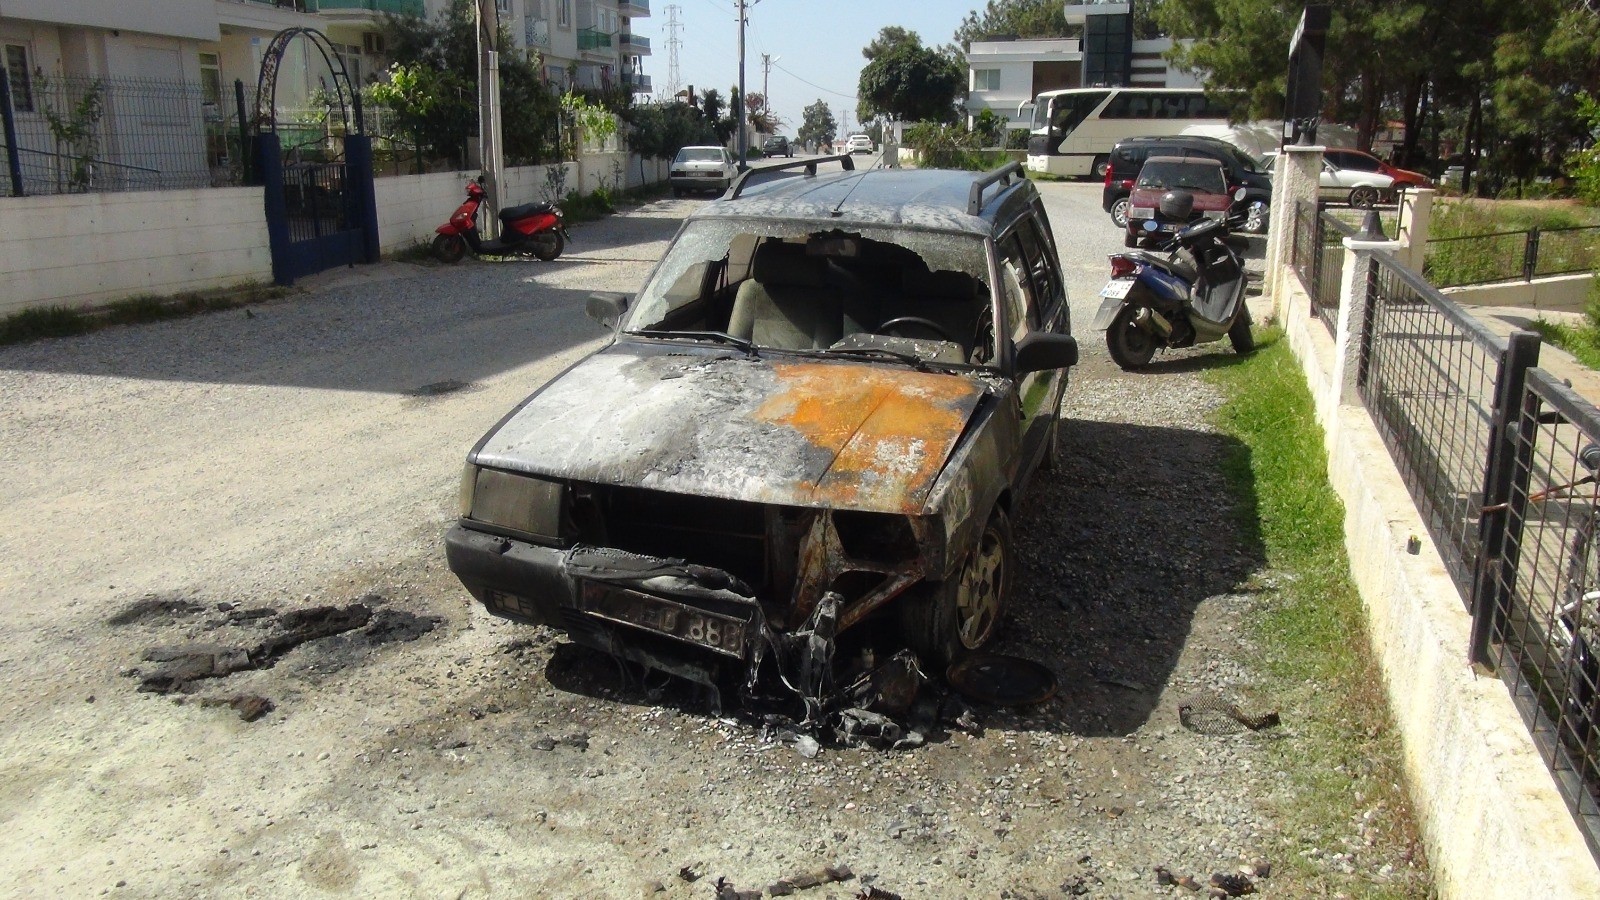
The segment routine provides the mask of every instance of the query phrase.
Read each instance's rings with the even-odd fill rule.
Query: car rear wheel
[[[969,551],[954,576],[942,582],[922,586],[916,593],[908,593],[900,602],[902,630],[907,643],[931,671],[942,673],[951,663],[991,642],[998,631],[1006,609],[1013,565],[1011,528],[1005,512],[997,507],[991,514],[975,545]]]
[[[1135,370],[1148,364],[1153,357],[1157,347],[1156,339],[1137,325],[1134,318],[1139,307],[1125,306],[1117,315],[1107,330],[1107,346],[1113,361],[1124,370]]]
[[[1113,222],[1118,228],[1126,229],[1128,223],[1129,197],[1121,197],[1113,202],[1109,210],[1110,215]]]
[[[1249,234],[1261,234],[1267,232],[1269,208],[1266,202],[1262,200],[1253,200],[1248,203],[1245,213],[1245,221],[1242,229]]]
[[[1124,246],[1128,248],[1137,248],[1140,242],[1133,232],[1129,231],[1124,233]]]
[[[1369,187],[1358,187],[1351,191],[1349,197],[1349,204],[1353,207],[1365,209],[1373,207],[1378,202],[1380,194],[1377,188]]]

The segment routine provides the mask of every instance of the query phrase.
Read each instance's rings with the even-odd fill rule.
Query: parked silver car
[[[724,148],[716,146],[695,146],[681,148],[672,163],[669,172],[669,182],[675,196],[681,197],[688,191],[708,191],[724,192],[738,172],[733,156]]]

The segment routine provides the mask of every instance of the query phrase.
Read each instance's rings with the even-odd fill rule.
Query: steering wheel
[[[900,325],[912,325],[921,327],[933,332],[942,340],[948,342],[954,342],[944,328],[937,323],[925,318],[914,316],[899,316],[883,322],[879,326],[879,330],[887,332]]]

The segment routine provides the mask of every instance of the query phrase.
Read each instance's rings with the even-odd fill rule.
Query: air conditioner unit
[[[385,46],[384,37],[381,33],[371,32],[367,32],[363,34],[363,52],[373,54],[381,54],[385,52]]]

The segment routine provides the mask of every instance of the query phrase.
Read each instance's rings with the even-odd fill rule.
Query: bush
[[[1567,162],[1577,196],[1588,204],[1600,206],[1600,142],[1570,155]],[[1600,100],[1584,92],[1578,96],[1580,114],[1587,122],[1593,132],[1600,133]]]

